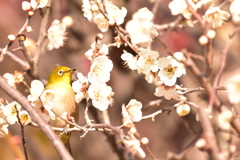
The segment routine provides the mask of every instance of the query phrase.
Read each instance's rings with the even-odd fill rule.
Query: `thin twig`
[[[28,156],[26,144],[26,138],[24,132],[24,126],[21,121],[19,116],[19,112],[16,106],[15,105],[15,109],[17,113],[17,118],[21,128],[22,140],[23,149],[24,149],[25,160],[28,160]]]

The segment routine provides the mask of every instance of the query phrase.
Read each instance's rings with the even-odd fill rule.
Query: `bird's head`
[[[49,77],[47,85],[62,84],[70,85],[71,84],[71,80],[72,74],[75,70],[65,66],[58,66],[60,67],[56,67],[52,72]]]

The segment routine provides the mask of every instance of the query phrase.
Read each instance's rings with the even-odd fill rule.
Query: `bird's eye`
[[[60,69],[58,72],[59,77],[60,76],[63,75],[64,71],[63,73],[63,70]]]

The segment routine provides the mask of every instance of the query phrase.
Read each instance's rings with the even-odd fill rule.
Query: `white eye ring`
[[[59,77],[60,76],[63,75],[64,71],[63,73],[63,70],[60,69],[58,72]]]

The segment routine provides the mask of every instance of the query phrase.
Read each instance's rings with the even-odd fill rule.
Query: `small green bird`
[[[65,113],[69,116],[74,117],[75,122],[77,122],[79,117],[79,111],[77,106],[75,102],[75,94],[72,88],[71,84],[71,80],[72,74],[75,70],[76,69],[71,69],[67,67],[63,66],[60,66],[55,68],[52,72],[49,77],[48,82],[45,88],[45,90],[50,90],[54,91],[53,106],[52,110],[58,115],[62,116],[63,113]],[[57,117],[53,120],[51,119],[49,123],[51,126],[56,127],[65,128],[68,123],[60,118],[61,117],[55,116]],[[57,132],[57,133],[60,137],[62,141],[69,150],[71,153],[69,142],[70,134],[66,134],[61,132]]]

